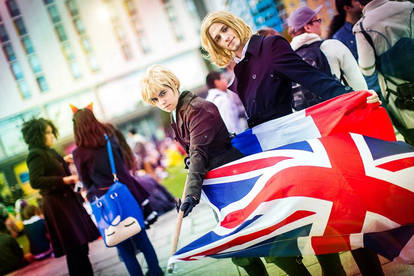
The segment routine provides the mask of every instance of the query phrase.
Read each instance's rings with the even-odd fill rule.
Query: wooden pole
[[[177,220],[173,242],[171,252],[171,257],[177,250],[179,237],[180,235],[184,212],[180,209],[177,215]],[[187,175],[185,183],[181,200],[181,204],[183,203],[186,197],[186,193],[188,182],[188,175]],[[172,273],[174,269],[174,262],[173,264],[172,262],[168,264],[167,271],[168,273]]]

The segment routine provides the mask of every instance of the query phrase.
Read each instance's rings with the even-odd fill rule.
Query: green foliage
[[[182,162],[180,165],[173,167],[167,168],[168,176],[161,182],[174,197],[176,197],[181,198],[183,191],[184,186],[187,173],[187,169],[184,169],[184,165]]]

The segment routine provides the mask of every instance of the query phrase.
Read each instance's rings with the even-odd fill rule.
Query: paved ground
[[[239,272],[229,259],[222,260],[206,259],[200,261],[186,262],[178,263],[172,276],[187,275],[195,276],[200,275],[207,275],[211,276],[220,275],[231,276],[246,275],[243,270]],[[170,253],[173,233],[175,228],[176,218],[176,214],[174,210],[160,217],[148,232],[150,238],[156,250],[161,266],[165,272]],[[120,262],[115,248],[106,248],[102,240],[98,240],[90,244],[90,258],[93,264],[94,271],[96,276],[128,275],[123,263]],[[184,245],[205,233],[215,225],[215,220],[212,212],[207,205],[200,204],[193,211],[190,217],[184,219],[181,235],[180,245]],[[48,275],[55,276],[68,275],[65,258],[63,257],[58,259],[50,258],[39,262],[35,262],[20,270],[10,274],[14,276],[22,275],[39,276],[44,276]],[[393,263],[381,258],[384,270],[386,275],[394,275],[403,276],[414,275],[414,266]],[[359,271],[350,253],[341,253],[341,260],[348,275],[358,275]],[[316,257],[304,257],[304,262],[311,274],[317,276],[321,275],[320,267],[316,260]],[[270,264],[266,266],[269,274],[273,276],[286,275],[274,265]],[[146,265],[142,254],[138,254],[138,260],[146,272]]]

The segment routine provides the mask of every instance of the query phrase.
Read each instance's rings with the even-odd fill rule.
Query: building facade
[[[70,104],[81,107],[93,102],[95,115],[102,121],[122,123],[128,120],[136,120],[142,117],[144,124],[144,135],[150,135],[151,130],[157,128],[157,115],[150,107],[142,102],[139,93],[139,78],[149,65],[159,63],[171,68],[181,80],[183,89],[193,89],[203,85],[207,69],[199,51],[200,41],[198,33],[200,18],[197,14],[199,2],[184,0],[6,0],[0,0],[0,80],[0,187],[11,187],[11,194],[20,189],[28,189],[28,177],[24,162],[27,148],[23,141],[20,129],[23,122],[35,116],[42,116],[50,119],[59,127],[60,136],[58,143],[65,144],[73,139]]]

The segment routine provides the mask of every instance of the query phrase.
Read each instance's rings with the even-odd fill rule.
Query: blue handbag
[[[136,200],[129,190],[126,185],[120,182],[117,177],[110,140],[105,133],[105,137],[107,144],[107,149],[112,173],[114,178],[114,182],[103,196],[97,198],[91,203],[92,211],[96,221],[98,230],[103,238],[106,246],[109,247],[115,246],[125,240],[139,233],[143,229],[145,229],[143,215],[140,207]]]

